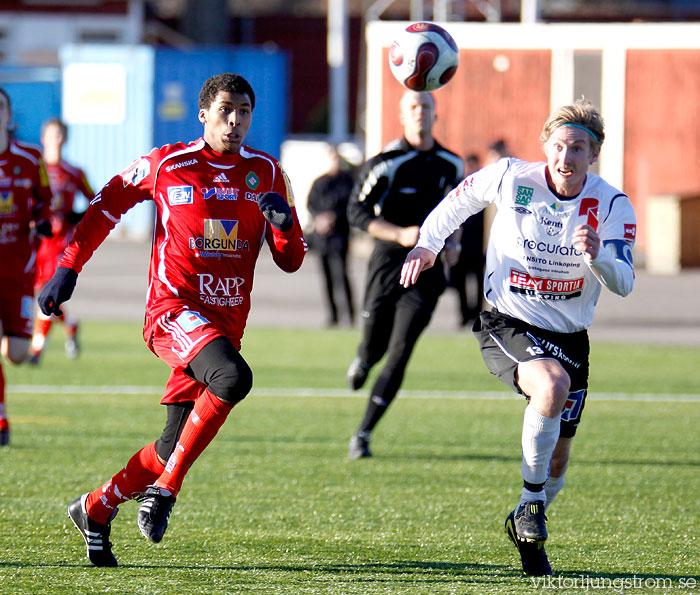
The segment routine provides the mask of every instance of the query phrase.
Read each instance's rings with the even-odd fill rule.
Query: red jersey
[[[218,327],[238,348],[248,316],[255,264],[264,240],[269,245],[274,261],[284,271],[293,272],[301,266],[307,247],[297,218],[290,184],[279,164],[267,154],[242,146],[237,154],[218,154],[201,139],[188,144],[166,145],[133,162],[126,170],[112,179],[91,203],[60,263],[78,272],[126,211],[140,201],[154,200],[157,212],[150,265],[144,337],[149,344],[158,316],[184,308],[199,312]],[[272,190],[286,197],[292,209],[294,226],[282,233],[268,225],[257,204],[259,194]]]
[[[35,270],[35,252],[34,231],[31,224],[43,220],[50,220],[50,209],[51,191],[44,163],[40,156],[10,140],[8,147],[0,156],[0,263],[0,278],[4,281],[9,280],[32,284]]]
[[[39,183],[35,192],[35,204],[45,205],[50,203],[52,199],[52,190],[48,173],[42,150],[40,146],[11,138],[10,142],[18,149],[26,152],[36,159],[40,169]],[[45,219],[46,211],[43,211],[37,221]]]
[[[89,200],[93,199],[95,195],[83,171],[62,159],[59,163],[51,164],[46,164],[47,171],[53,195],[51,202],[51,221],[53,237],[42,240],[37,256],[37,275],[36,286],[41,287],[51,278],[64,249],[71,240],[75,224],[70,222],[69,215],[73,212],[76,193],[80,192]]]

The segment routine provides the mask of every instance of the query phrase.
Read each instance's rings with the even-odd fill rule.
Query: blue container
[[[155,53],[154,98],[154,145],[158,146],[179,141],[189,141],[201,137],[204,129],[198,119],[198,95],[203,82],[210,76],[224,72],[231,72],[242,75],[249,81],[256,95],[256,106],[253,112],[252,124],[244,144],[254,149],[264,151],[279,159],[281,145],[286,136],[288,117],[288,57],[278,50],[270,51],[261,48],[236,46],[236,48],[199,48],[191,50],[157,49]]]
[[[0,68],[0,85],[10,97],[13,117],[12,121],[16,126],[15,135],[19,140],[39,145],[40,141],[40,131],[42,123],[49,118],[61,117],[61,69],[48,67],[14,67],[8,66]]]
[[[13,89],[12,101],[31,110],[17,112],[17,118],[26,130],[26,140],[39,141],[39,127],[47,117],[60,115],[69,126],[69,137],[65,148],[66,158],[85,170],[93,186],[98,189],[137,158],[149,152],[151,148],[179,141],[188,142],[203,136],[203,127],[198,118],[198,95],[203,82],[210,76],[223,72],[233,72],[243,75],[251,84],[257,97],[251,127],[244,144],[279,158],[281,145],[287,134],[288,60],[285,53],[254,47],[218,47],[184,50],[134,45],[75,44],[63,46],[59,53],[62,69],[54,84],[52,102],[46,98],[47,89],[38,94],[37,80],[29,92],[18,86]],[[138,204],[124,216],[118,228],[120,234],[135,238],[149,237],[152,228],[153,204]]]

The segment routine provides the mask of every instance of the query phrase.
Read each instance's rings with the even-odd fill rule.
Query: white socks
[[[545,484],[544,491],[546,495],[545,506],[545,511],[550,506],[560,491],[563,487],[565,483],[565,472],[562,476],[558,477],[554,477],[550,476],[547,480]]]
[[[525,409],[522,434],[522,460],[521,471],[523,480],[531,484],[544,484],[548,477],[551,458],[559,436],[560,428],[560,414],[555,418],[547,418],[536,411],[533,406],[529,405]],[[543,500],[547,496],[542,492],[532,492],[524,487],[521,501]]]

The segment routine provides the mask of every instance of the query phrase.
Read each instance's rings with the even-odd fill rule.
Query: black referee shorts
[[[517,383],[516,374],[518,364],[539,359],[550,358],[556,359],[568,373],[571,381],[570,393],[562,413],[560,437],[570,438],[574,436],[584,408],[588,384],[590,347],[587,330],[571,333],[558,333],[539,328],[494,310],[490,312],[482,312],[474,322],[473,332],[479,342],[483,359],[490,372],[511,388],[520,394],[524,394]]]

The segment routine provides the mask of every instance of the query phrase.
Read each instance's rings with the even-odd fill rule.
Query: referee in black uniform
[[[399,284],[400,273],[405,257],[417,241],[420,227],[427,215],[463,177],[464,166],[461,158],[437,143],[432,134],[432,128],[436,119],[434,99],[431,94],[406,91],[399,103],[399,117],[404,130],[404,137],[393,142],[364,165],[354,187],[348,207],[348,217],[351,225],[367,232],[377,240],[369,262],[363,308],[363,336],[355,358],[347,371],[347,383],[354,391],[362,387],[372,366],[386,354],[386,362],[371,391],[364,416],[350,443],[348,457],[353,458],[371,457],[369,444],[371,433],[399,390],[410,355],[418,338],[429,322],[440,295],[447,286],[443,267],[433,267],[420,277],[417,284],[407,289]],[[447,267],[454,265],[459,255],[459,235],[448,240],[444,252]]]

